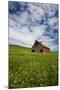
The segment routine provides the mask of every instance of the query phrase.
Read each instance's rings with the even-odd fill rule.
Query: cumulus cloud
[[[57,51],[58,49],[58,40],[57,42],[58,38],[58,5],[56,4],[44,4],[36,3],[20,2],[15,2],[9,1],[9,44],[14,44],[28,47],[32,47],[33,44],[35,40],[41,41],[44,45],[48,46],[52,51]]]

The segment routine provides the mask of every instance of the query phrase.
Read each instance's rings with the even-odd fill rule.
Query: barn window
[[[32,50],[32,52],[35,52],[35,50]]]
[[[43,49],[40,49],[40,52],[43,52]]]

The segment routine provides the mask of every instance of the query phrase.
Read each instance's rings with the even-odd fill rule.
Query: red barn
[[[50,50],[51,49],[43,45],[42,44],[42,43],[36,40],[33,46],[32,47],[32,52],[49,52]]]

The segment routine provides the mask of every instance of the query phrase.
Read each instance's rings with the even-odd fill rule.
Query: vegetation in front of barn
[[[53,86],[58,85],[58,54],[55,52],[43,53],[31,52],[31,49],[26,48],[14,45],[9,45],[9,88],[18,88],[22,87],[21,88],[29,87],[33,87],[48,86]]]

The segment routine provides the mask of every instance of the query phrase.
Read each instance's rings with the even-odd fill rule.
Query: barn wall
[[[34,50],[38,52],[40,52],[40,48],[38,47],[33,47],[32,50]]]
[[[43,51],[44,52],[48,52],[51,51],[47,48],[44,48]]]

